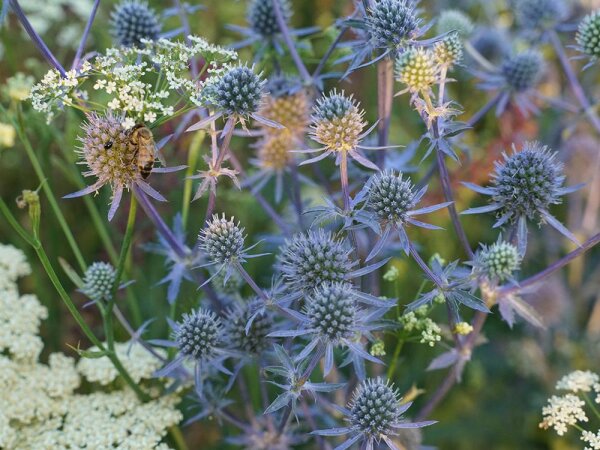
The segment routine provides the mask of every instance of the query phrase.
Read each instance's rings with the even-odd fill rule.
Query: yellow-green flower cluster
[[[427,316],[428,310],[426,306],[408,312],[399,317],[399,321],[404,331],[410,335],[418,335],[420,343],[428,345],[432,347],[438,342],[441,341],[441,328],[431,319]]]
[[[425,92],[429,90],[433,84],[437,81],[439,68],[433,53],[429,50],[420,47],[418,48],[410,48],[399,56],[396,62],[396,72],[398,81],[406,85],[410,92]]]

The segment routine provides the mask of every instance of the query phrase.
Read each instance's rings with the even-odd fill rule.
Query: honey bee
[[[143,180],[149,177],[154,166],[155,158],[158,156],[162,163],[162,158],[157,152],[153,136],[151,130],[142,123],[137,123],[131,130],[128,137],[128,145],[133,154],[133,159],[136,163]]]

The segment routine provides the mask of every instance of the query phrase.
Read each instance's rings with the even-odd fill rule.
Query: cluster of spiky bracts
[[[339,240],[334,238],[332,234],[320,229],[299,234],[286,241],[280,253],[279,264],[284,280],[291,289],[309,292],[320,286],[325,282],[342,281],[351,270],[353,266],[349,256],[350,250]]]
[[[275,34],[280,32],[276,14],[274,8],[273,1],[277,1],[285,22],[288,23],[292,15],[291,6],[288,0],[252,0],[247,11],[247,21],[251,28],[258,34],[267,38],[271,37]]]
[[[396,222],[404,223],[408,213],[415,205],[415,194],[412,182],[408,179],[394,173],[394,171],[385,171],[374,176],[369,187],[367,203],[368,207],[374,211],[380,221],[384,222],[398,223]]]
[[[518,92],[522,92],[532,88],[538,82],[542,72],[543,64],[543,59],[540,53],[535,50],[529,50],[522,52],[507,56],[502,63],[501,68],[501,72],[508,86],[513,90]]]
[[[218,80],[214,88],[214,101],[218,107],[229,115],[236,116],[243,118],[248,116],[258,111],[263,95],[263,90],[265,82],[251,68],[240,65],[229,70],[222,76]]]
[[[257,315],[252,321],[250,326],[248,327],[253,314],[253,307],[260,301],[256,300],[236,303],[227,313],[225,323],[225,334],[227,335],[230,345],[235,349],[251,355],[257,355],[268,349],[271,342],[267,335],[269,334],[273,326],[273,321],[271,316],[267,313]]]
[[[116,277],[116,272],[114,268],[111,264],[103,262],[95,262],[87,268],[83,278],[83,285],[81,289],[82,292],[93,301],[106,301],[112,299],[112,292]]]
[[[174,331],[174,338],[179,350],[183,355],[188,356],[196,360],[208,359],[214,354],[215,350],[222,342],[224,334],[222,322],[213,312],[202,309],[184,315]]]
[[[584,18],[579,25],[576,37],[576,40],[580,50],[584,53],[593,58],[600,58],[600,10],[597,10],[584,17]]]
[[[513,218],[524,216],[532,220],[541,220],[541,213],[547,211],[550,205],[560,203],[560,189],[565,178],[562,172],[562,164],[556,158],[556,154],[547,147],[535,142],[527,142],[520,151],[515,151],[510,155],[504,155],[504,161],[496,163],[495,173],[493,175],[493,184],[495,191],[491,201],[501,205],[501,215],[509,214]]]
[[[510,279],[513,275],[515,271],[519,269],[522,258],[518,251],[517,247],[508,242],[503,241],[499,241],[489,246],[482,246],[481,250],[477,253],[474,268],[477,273],[484,276],[491,281],[495,283],[499,282],[503,282]]]
[[[152,41],[158,39],[161,28],[160,20],[156,13],[146,2],[138,0],[127,0],[119,4],[111,14],[111,23],[113,36],[119,45],[142,47],[143,45],[142,40],[148,40]]]
[[[360,141],[360,137],[367,123],[363,119],[364,113],[351,96],[347,96],[334,90],[334,91],[318,100],[313,110],[311,130],[310,132],[313,139],[317,142],[325,146],[327,150],[335,152],[344,152],[355,150],[358,146]]]
[[[84,136],[80,139],[82,145],[79,152],[90,170],[84,174],[88,176],[95,176],[98,180],[98,185],[110,184],[112,188],[130,186],[139,176],[135,158],[135,149],[128,145],[129,140],[127,131],[123,129],[121,122],[112,113],[102,116],[91,112],[87,117],[87,123],[83,126]]]
[[[244,245],[244,229],[234,222],[233,218],[227,220],[223,213],[222,217],[214,215],[205,228],[201,232],[199,236],[200,247],[204,250],[211,260],[216,263],[228,263],[239,258],[242,253]]]
[[[417,17],[413,1],[381,0],[377,0],[371,3],[370,8],[367,12],[366,21],[367,31],[370,39],[374,47],[379,48],[392,48],[397,49],[406,43],[419,26],[419,20]]]

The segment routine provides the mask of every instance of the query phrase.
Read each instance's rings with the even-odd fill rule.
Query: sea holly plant
[[[590,94],[598,55],[598,14],[557,0],[518,0],[509,4],[461,2],[455,11],[444,9],[448,2],[400,0],[343,0],[326,12],[294,0],[250,0],[245,5],[216,1],[205,9],[184,2],[88,1],[89,16],[76,43],[44,42],[38,17],[26,0],[3,2],[0,54],[8,72],[19,69],[0,89],[0,235],[29,247],[40,263],[29,267],[16,249],[0,243],[0,378],[7,388],[0,401],[0,447],[10,449],[64,445],[185,450],[198,430],[211,438],[203,446],[262,449],[416,449],[428,443],[444,448],[527,445],[494,429],[487,435],[457,433],[450,402],[443,414],[437,408],[454,388],[460,400],[462,380],[487,379],[467,386],[488,425],[497,423],[490,401],[525,423],[526,401],[514,408],[499,380],[511,379],[524,359],[529,372],[518,374],[525,400],[574,352],[580,365],[593,365],[597,357],[584,358],[596,327],[595,254],[583,256],[598,244],[597,113]],[[542,412],[541,426],[565,435],[572,427],[588,448],[599,446],[596,430],[581,427],[597,411],[598,375],[583,369],[562,379],[556,389],[570,391],[552,398]],[[44,290],[50,320],[41,337],[32,335],[47,312],[29,297],[18,295],[17,279],[34,269],[36,289]],[[84,439],[71,428],[86,417],[102,427],[85,426]],[[77,352],[79,362],[50,353],[60,348]],[[240,26],[203,25],[224,15]],[[566,284],[557,274],[578,257]],[[47,366],[36,361],[44,345],[49,354]],[[492,93],[486,100],[472,94],[478,87]],[[210,40],[195,35],[224,30]],[[477,359],[482,369],[471,371],[468,362]],[[64,0],[60,13],[76,7]],[[15,60],[15,49],[23,50],[23,62]],[[84,378],[86,395],[75,393]],[[502,318],[509,326],[488,328]],[[481,206],[479,194],[489,196],[489,204]],[[478,212],[496,216],[469,219]],[[30,58],[35,46],[43,59]],[[570,301],[553,303],[563,293]],[[556,230],[568,239],[552,239]]]

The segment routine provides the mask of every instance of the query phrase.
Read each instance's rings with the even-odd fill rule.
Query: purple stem
[[[57,69],[61,76],[66,77],[66,72],[65,70],[34,29],[28,20],[17,0],[10,0],[10,3],[18,19],[32,40],[44,57],[51,65]]]
[[[256,283],[248,273],[243,267],[239,261],[235,261],[233,265],[252,289],[259,297],[266,302],[269,300],[268,297],[260,287]]]
[[[600,243],[600,232],[587,240],[577,249],[569,253],[559,260],[555,262],[545,269],[538,273],[522,281],[517,285],[506,286],[499,289],[499,296],[505,296],[522,290],[539,282],[560,269],[596,245]]]
[[[467,255],[472,259],[474,256],[466,235],[459,218],[456,208],[452,191],[448,170],[445,161],[444,153],[438,148],[436,149],[437,163],[439,171],[441,183],[445,198],[447,202],[453,202],[448,205],[449,212],[456,233]],[[438,122],[435,120],[432,125],[435,140],[439,138]]]
[[[292,58],[303,80],[307,84],[312,84],[312,79],[306,67],[302,61],[298,53],[290,34],[282,12],[279,0],[270,0],[272,1],[275,14],[280,31]]]
[[[600,132],[600,120],[594,111],[573,69],[565,52],[559,37],[555,31],[551,31],[549,35],[551,42],[560,61],[571,88],[575,96],[597,132]]]
[[[320,61],[312,76],[313,80],[316,80],[319,76],[324,68],[327,61],[341,40],[343,36],[349,27],[345,26],[341,28],[341,29],[337,37],[332,43]]]
[[[100,0],[95,0],[92,9],[91,13],[89,17],[85,28],[78,48],[72,64],[72,69],[77,69],[84,50],[87,39],[89,34],[99,6]]]

